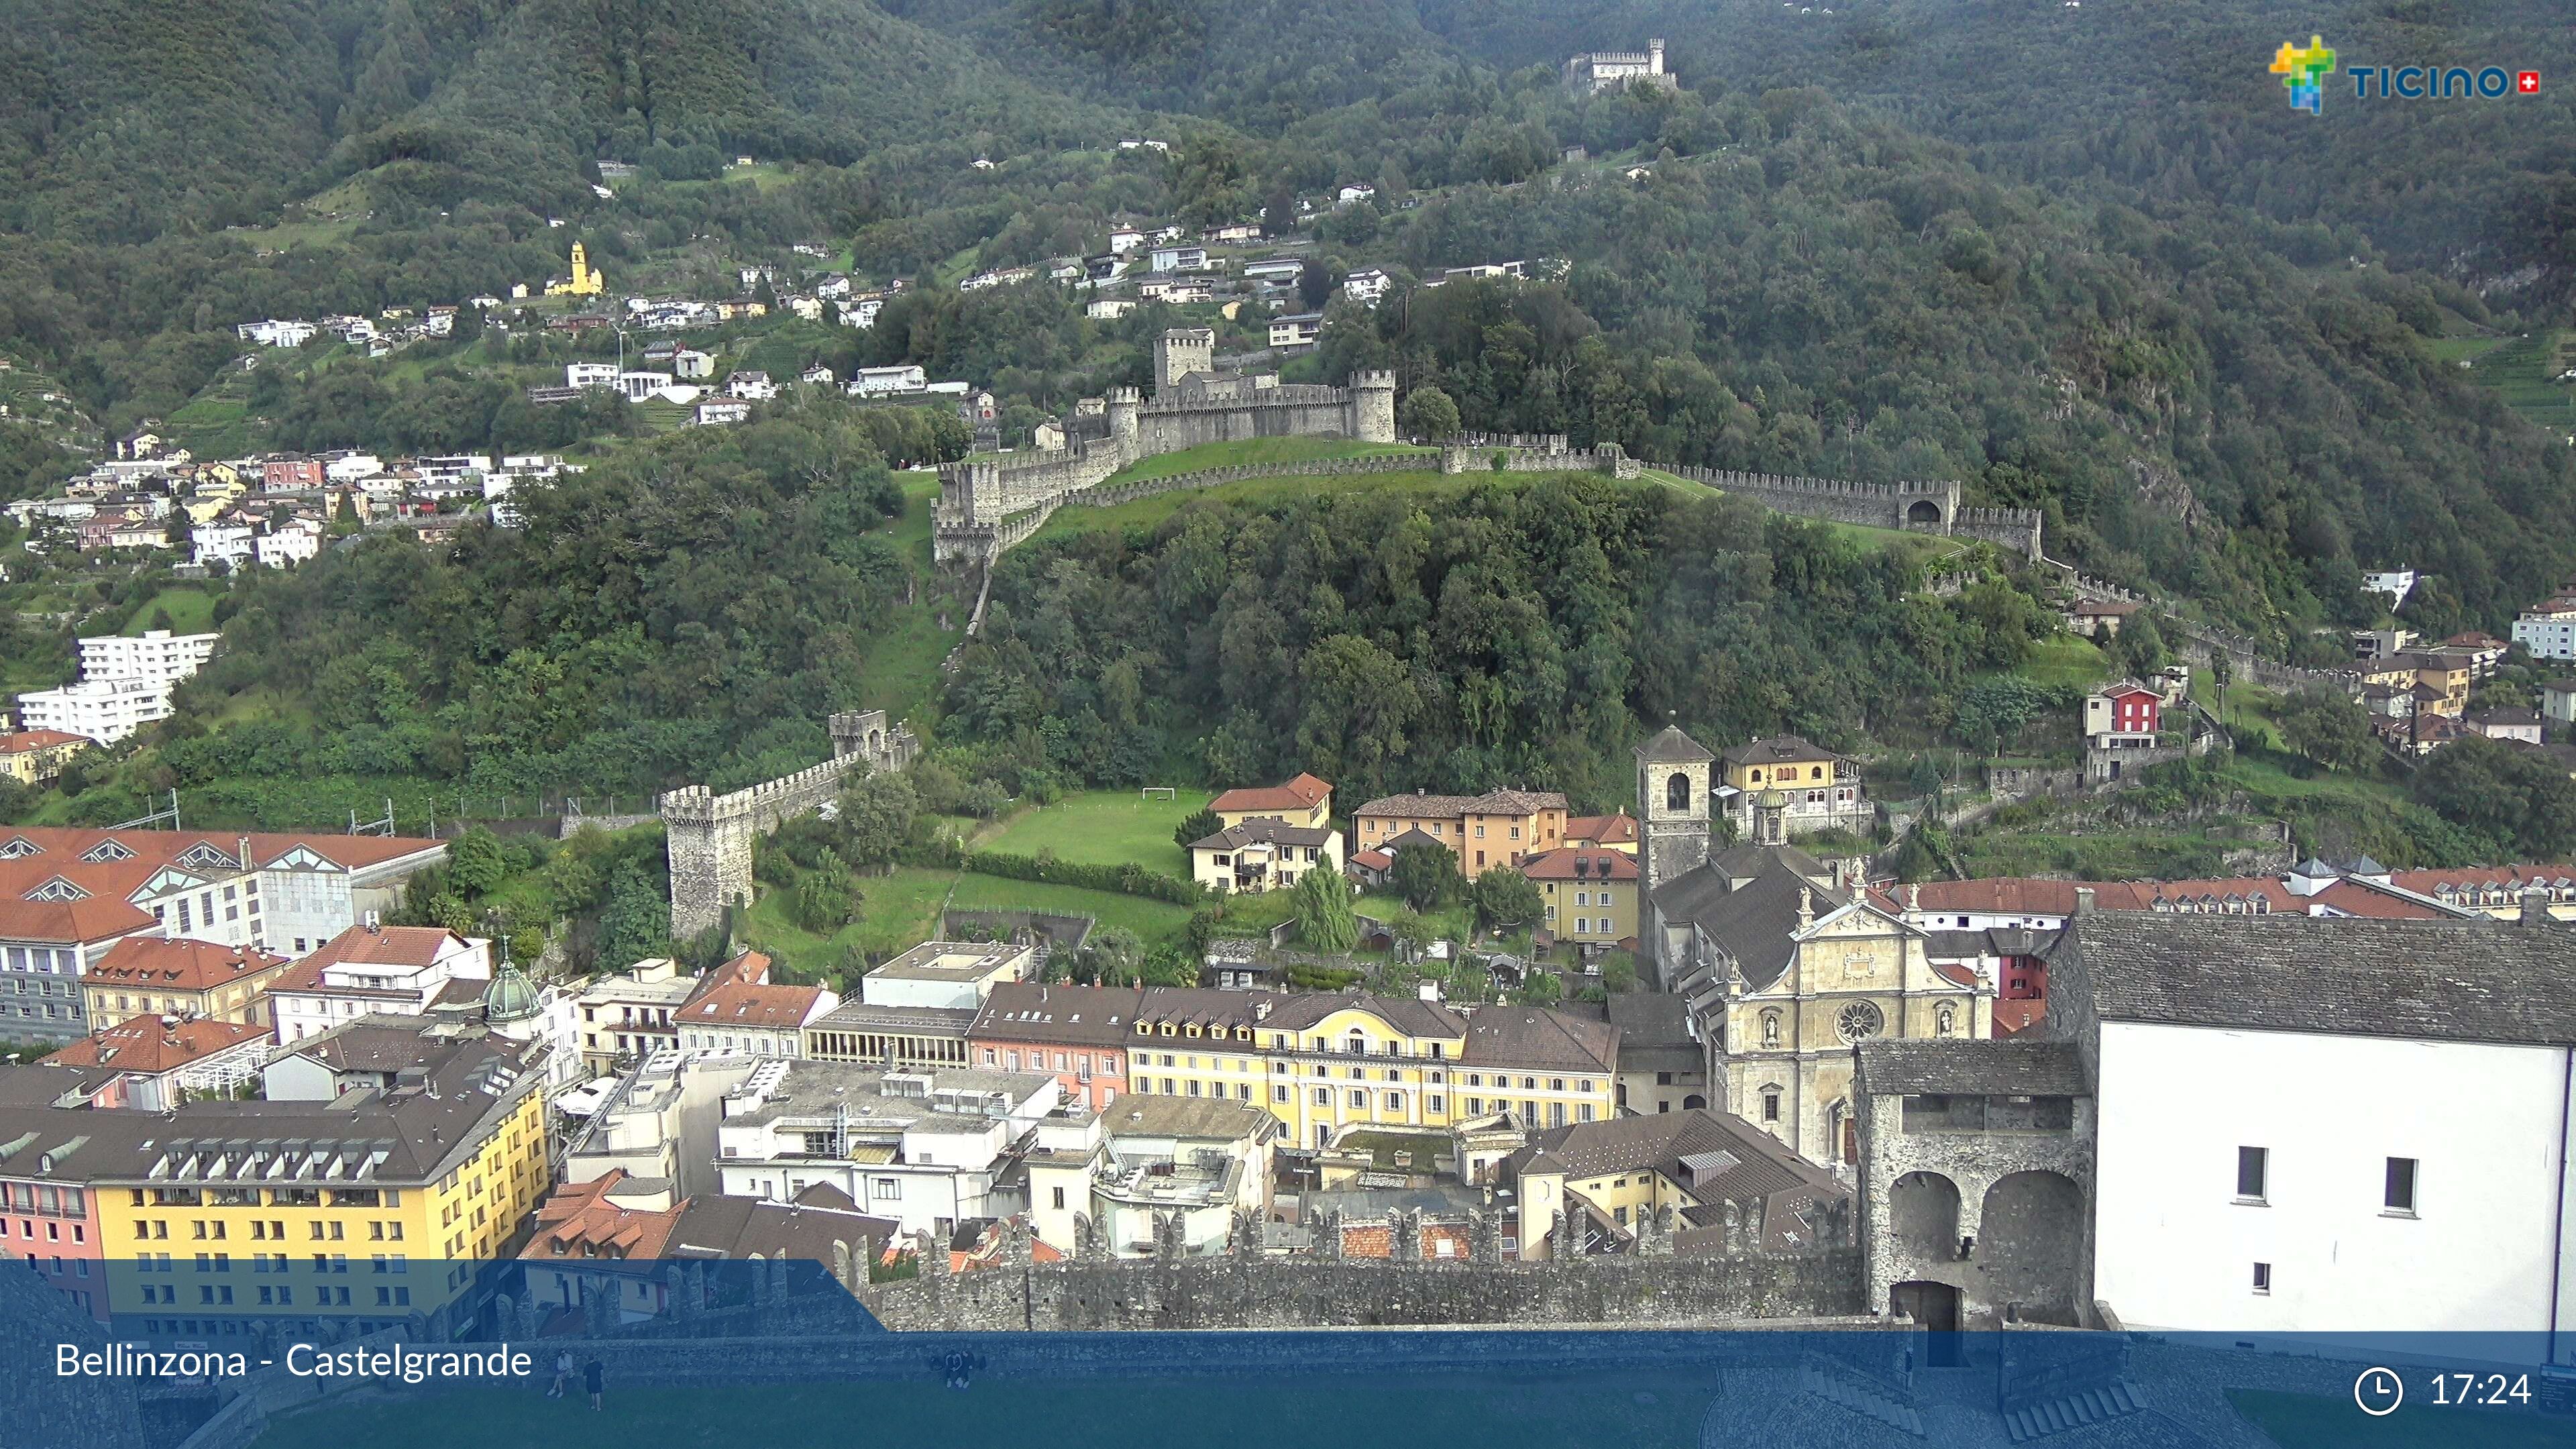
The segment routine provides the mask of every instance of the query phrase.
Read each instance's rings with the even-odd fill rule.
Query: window
[[[1403,1108],[1403,1099],[1400,1093],[1387,1091],[1384,1095],[1384,1105],[1386,1110],[1392,1112],[1400,1112]]]
[[[1366,1091],[1362,1089],[1353,1089],[1350,1093],[1350,1106],[1354,1108],[1366,1108],[1368,1099]]]
[[[1435,1116],[1445,1112],[1445,1098],[1439,1095],[1433,1095],[1427,1098],[1426,1107],[1427,1111]]]
[[[1319,1086],[1314,1089],[1314,1101],[1316,1106],[1329,1106],[1331,1102],[1331,1092],[1329,1088]]]
[[[899,1178],[891,1177],[878,1177],[872,1182],[871,1196],[876,1201],[899,1201],[901,1197],[901,1182]]]
[[[1762,1095],[1761,1117],[1764,1122],[1775,1123],[1780,1120],[1780,1092],[1770,1090]]]
[[[1066,1205],[1066,1194],[1063,1186],[1059,1185],[1052,1188],[1052,1200],[1054,1209],[1063,1210]]]
[[[2255,1262],[2252,1266],[2251,1283],[2252,1291],[2259,1295],[2268,1295],[2271,1291],[2271,1265],[2266,1262]]]
[[[1279,1103],[1286,1103],[1289,1099],[1289,1089],[1284,1083],[1273,1087],[1273,1101]]]
[[[2268,1171],[2268,1148],[2241,1145],[2238,1150],[2237,1181],[2236,1199],[2244,1203],[2261,1203],[2265,1201]]]
[[[2415,1215],[2418,1159],[2391,1157],[2386,1159],[2384,1209],[2389,1215],[2410,1216]]]
[[[1690,809],[1692,792],[1691,781],[1687,774],[1678,772],[1671,774],[1666,783],[1666,805],[1668,810],[1679,811]]]

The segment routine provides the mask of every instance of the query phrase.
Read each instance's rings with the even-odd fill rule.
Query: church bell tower
[[[1641,872],[1646,893],[1706,862],[1710,848],[1710,788],[1714,755],[1672,723],[1634,751],[1638,762],[1638,817],[1641,828]]]

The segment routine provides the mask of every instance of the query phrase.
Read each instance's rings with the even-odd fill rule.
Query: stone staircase
[[[2140,1387],[2133,1381],[2121,1378],[2099,1388],[2087,1389],[2005,1411],[2004,1422],[2013,1442],[2019,1444],[2140,1412],[2148,1407]]]

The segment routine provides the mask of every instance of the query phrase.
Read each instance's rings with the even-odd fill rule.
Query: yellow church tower
[[[571,277],[569,282],[552,284],[547,287],[547,295],[596,296],[604,292],[604,277],[589,267],[585,245],[577,240],[571,248]]]

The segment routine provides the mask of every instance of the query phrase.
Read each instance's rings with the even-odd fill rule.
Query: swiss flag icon
[[[2538,93],[2540,88],[2540,72],[2533,70],[2527,70],[2517,73],[2516,84],[2518,93],[2529,95]]]

